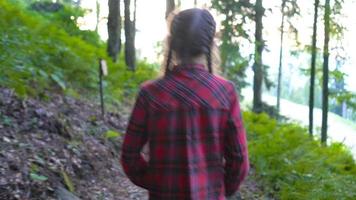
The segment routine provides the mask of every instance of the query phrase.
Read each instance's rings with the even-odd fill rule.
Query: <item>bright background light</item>
[[[139,56],[153,62],[157,62],[157,52],[156,47],[158,43],[162,43],[167,33],[167,28],[165,18],[166,0],[137,0],[136,45]],[[356,5],[355,0],[347,0],[344,4],[343,15],[345,16],[339,21],[347,27],[342,44],[346,52],[347,60],[342,69],[348,76],[346,83],[349,89],[356,91],[356,76],[354,64],[356,63],[356,54],[352,53],[356,51],[356,15],[355,11]],[[264,0],[264,7],[273,8],[273,13],[266,11],[266,15],[264,19],[264,38],[267,42],[267,50],[264,54],[264,63],[270,66],[270,74],[277,74],[279,53],[280,35],[279,30],[281,14],[279,11],[280,5],[280,1],[270,1]],[[311,39],[313,19],[313,3],[309,0],[299,0],[299,5],[301,9],[301,16],[293,21],[294,25],[298,28],[300,42],[305,45],[311,43]],[[310,64],[308,55],[296,59],[289,55],[288,49],[294,45],[292,36],[285,41],[285,57],[284,68],[286,69],[285,73],[294,73],[298,71],[299,67],[308,68]],[[82,0],[82,7],[88,9],[88,12],[84,18],[79,21],[81,28],[86,29],[94,30],[96,25],[96,0]],[[100,0],[100,16],[99,33],[104,41],[107,39],[107,30],[108,0]],[[318,45],[322,50],[323,42],[323,26],[322,19],[320,18],[318,30]],[[293,80],[291,80],[296,86],[305,84],[307,77],[301,78],[301,76],[291,76]],[[181,10],[194,7],[194,1],[190,0],[181,0]],[[204,7],[211,4],[209,0],[198,0],[198,7]],[[330,69],[334,69],[335,62],[330,59]],[[123,16],[124,6],[122,0],[121,9],[121,15]],[[122,40],[124,40],[124,33],[122,30]],[[319,13],[322,18],[323,13]],[[214,14],[216,19],[219,17]],[[249,78],[252,72],[250,70]]]

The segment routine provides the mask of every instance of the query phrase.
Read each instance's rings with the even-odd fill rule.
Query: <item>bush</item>
[[[63,29],[67,33],[71,36],[76,36],[80,38],[86,42],[95,46],[98,47],[103,44],[99,36],[95,31],[85,30],[80,30],[78,26],[77,27],[77,22],[78,18],[83,17],[87,11],[79,7],[73,6],[70,4],[66,4],[56,3],[45,1],[40,2],[34,2],[29,6],[31,10],[36,11],[35,14],[39,14],[45,18],[49,23],[55,24]]]
[[[258,175],[266,188],[267,193],[274,194],[281,199],[302,200],[307,199],[311,200],[316,199],[331,200],[338,199],[356,199],[356,165],[350,152],[341,143],[334,143],[327,147],[322,146],[318,141],[311,139],[307,133],[307,130],[295,124],[278,124],[276,120],[272,119],[266,114],[257,115],[250,112],[244,112],[245,125],[248,133],[250,158],[252,164],[255,168]]]
[[[95,44],[95,37],[84,31],[80,31],[71,20],[69,16],[77,11],[73,10],[66,5],[64,6],[62,11],[54,14],[48,13],[40,13],[29,10],[22,4],[5,0],[0,2],[0,69],[2,73],[0,76],[0,86],[12,88],[19,94],[25,97],[29,95],[40,95],[45,91],[49,90],[62,91],[74,94],[77,92],[81,94],[92,95],[96,95],[98,86],[98,59],[103,58],[108,61],[110,73],[105,82],[108,91],[106,97],[119,102],[125,96],[133,96],[134,90],[143,81],[156,76],[156,68],[152,65],[148,64],[144,61],[138,62],[138,69],[136,73],[131,72],[127,70],[124,62],[112,63],[106,54],[106,49],[105,45]]]

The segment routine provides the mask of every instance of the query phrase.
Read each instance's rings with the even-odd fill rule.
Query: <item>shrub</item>
[[[138,61],[138,68],[135,73],[127,70],[122,55],[119,62],[115,64],[111,62],[106,53],[106,49],[105,45],[99,44],[95,44],[95,37],[90,35],[91,33],[79,30],[71,20],[69,16],[74,13],[79,12],[65,5],[62,11],[54,14],[48,13],[40,13],[27,9],[23,4],[5,0],[0,2],[0,33],[2,36],[0,39],[0,70],[3,72],[0,76],[0,85],[12,88],[19,94],[25,97],[29,95],[39,95],[47,90],[63,91],[72,94],[78,93],[88,95],[96,95],[98,86],[98,59],[103,58],[108,61],[110,73],[105,79],[105,85],[107,89],[106,97],[115,101],[120,101],[125,96],[132,97],[138,84],[156,75],[156,67],[143,61]]]
[[[278,124],[276,120],[272,119],[266,114],[257,115],[250,112],[244,112],[245,125],[248,133],[250,158],[252,164],[255,168],[258,175],[266,188],[266,192],[274,194],[281,199],[291,199],[295,200],[314,199],[332,200],[337,199],[356,199],[356,165],[350,152],[341,143],[333,143],[327,147],[321,145],[318,141],[311,139],[307,133],[307,130],[296,124],[287,123],[283,124]]]

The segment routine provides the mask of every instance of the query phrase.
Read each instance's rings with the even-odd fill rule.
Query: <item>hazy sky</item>
[[[156,51],[154,47],[157,43],[162,41],[166,35],[167,31],[165,19],[165,4],[166,0],[156,0],[152,1],[144,0],[137,0],[137,23],[136,46],[141,57],[145,57],[152,61],[156,59]],[[264,20],[264,38],[267,42],[268,51],[264,52],[264,63],[270,66],[270,75],[277,73],[279,52],[280,39],[279,30],[281,13],[279,12],[280,0],[269,1],[264,1],[264,6],[272,9],[273,13],[267,11]],[[356,80],[356,71],[353,66],[356,62],[356,36],[356,14],[355,12],[356,4],[355,0],[345,0],[343,12],[345,17],[339,21],[344,24],[348,29],[342,42],[348,59],[342,70],[349,75],[347,82],[348,87],[356,92],[356,82],[351,80]],[[301,16],[293,20],[299,31],[299,39],[302,44],[310,44],[311,40],[313,17],[312,19],[313,9],[313,3],[309,0],[299,0],[299,5],[301,9]],[[301,78],[301,76],[292,74],[298,73],[298,67],[308,68],[310,64],[308,55],[297,58],[290,57],[288,51],[293,45],[293,38],[285,40],[286,58],[284,63],[285,73],[290,73],[292,81],[301,86],[305,85],[307,81],[307,77]],[[82,0],[82,6],[89,9],[92,9],[93,13],[88,13],[86,17],[80,21],[83,29],[95,29],[96,18],[95,11],[96,4],[94,0]],[[99,30],[100,34],[104,40],[107,38],[106,19],[108,11],[107,4],[107,0],[100,0],[101,8],[101,20]],[[318,48],[322,48],[323,42],[323,29],[321,21],[319,28]],[[181,0],[182,4],[182,9],[190,8],[194,6],[192,0]],[[200,7],[210,2],[209,0],[197,0]],[[335,65],[334,59],[330,59],[330,68],[333,69]],[[251,71],[248,73],[251,75]]]

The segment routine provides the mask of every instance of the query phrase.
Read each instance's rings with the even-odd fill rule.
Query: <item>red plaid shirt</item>
[[[237,191],[241,183],[248,173],[249,164],[245,132],[242,121],[238,98],[232,83],[212,74],[205,70],[203,65],[187,65],[178,67],[163,78],[143,84],[137,98],[127,129],[122,149],[121,161],[125,172],[133,183],[148,190],[150,199],[179,200],[189,199],[200,200],[218,200],[223,199]],[[147,142],[149,147],[149,157],[148,162],[142,155],[142,148]]]

